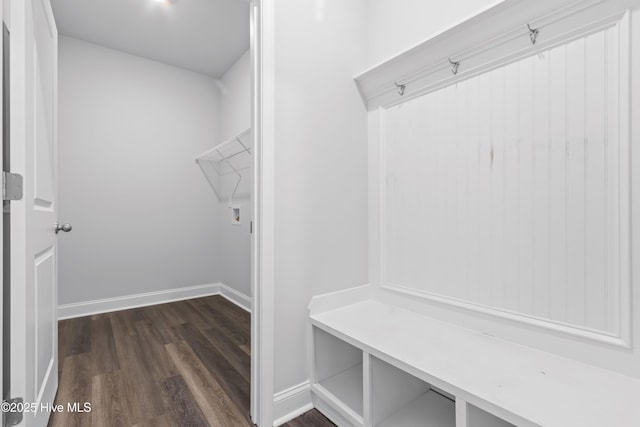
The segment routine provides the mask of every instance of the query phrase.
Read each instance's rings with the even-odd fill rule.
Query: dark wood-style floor
[[[61,427],[110,426],[162,427],[191,426],[252,426],[249,416],[250,370],[250,317],[248,313],[219,296],[215,296],[60,321],[59,326],[59,388],[55,403],[67,407],[67,403],[91,404],[90,412],[70,412],[66,410],[52,415],[49,426]],[[334,425],[314,410],[284,425],[288,427],[326,427]]]

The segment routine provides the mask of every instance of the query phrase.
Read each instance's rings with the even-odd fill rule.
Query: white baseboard
[[[223,283],[219,283],[220,294],[228,300],[242,308],[248,312],[251,312],[252,301],[251,297],[247,296]]]
[[[278,427],[310,410],[314,408],[311,397],[311,387],[309,381],[304,382],[274,395],[274,421],[273,426]]]
[[[201,297],[215,295],[221,295],[230,301],[244,309],[250,312],[251,304],[251,299],[235,290],[222,283],[208,284],[174,289],[103,299],[62,305],[58,306],[58,319],[60,320],[128,309],[172,302]]]

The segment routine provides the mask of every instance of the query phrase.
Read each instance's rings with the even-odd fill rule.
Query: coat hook
[[[403,96],[405,92],[406,86],[406,84],[399,84],[396,82],[394,82],[395,86],[399,89],[398,90],[399,95]]]
[[[459,69],[460,63],[459,61],[452,61],[451,58],[448,58],[449,63],[451,67],[451,70],[454,75],[457,75]]]
[[[539,29],[537,28],[532,28],[529,23],[527,25],[529,32],[531,42],[534,46],[536,44],[537,38],[539,34]]]

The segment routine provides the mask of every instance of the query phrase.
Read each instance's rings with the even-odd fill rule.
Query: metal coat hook
[[[530,39],[532,44],[535,45],[539,34],[539,29],[537,28],[532,28],[529,23],[527,25],[529,32]]]
[[[399,84],[396,82],[394,82],[395,86],[399,89],[398,90],[399,95],[403,96],[405,92],[406,86],[406,84]]]
[[[455,75],[457,75],[459,69],[460,63],[459,61],[452,61],[451,58],[448,58],[449,63],[451,67],[451,72]]]

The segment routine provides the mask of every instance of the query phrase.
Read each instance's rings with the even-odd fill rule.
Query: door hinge
[[[21,175],[7,172],[2,172],[2,194],[3,200],[21,200],[23,196],[23,178]]]
[[[16,426],[22,422],[23,418],[23,410],[18,411],[17,408],[22,409],[23,403],[23,398],[13,398],[3,402],[3,406],[7,406],[8,411],[2,411],[2,415],[4,419],[3,426],[8,427]],[[11,410],[15,408],[15,411]]]

